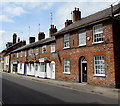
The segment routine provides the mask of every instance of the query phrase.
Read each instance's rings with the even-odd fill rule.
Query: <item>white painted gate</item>
[[[39,63],[35,63],[34,65],[35,71],[35,77],[39,77]]]
[[[46,73],[46,64],[43,62],[41,62],[40,65],[40,70],[39,77],[44,78],[48,77],[47,76]]]
[[[50,67],[52,75],[51,74],[51,79],[55,79],[55,62],[53,61],[50,63]]]
[[[47,78],[52,78],[52,74],[51,70],[50,63],[46,63],[46,68]]]

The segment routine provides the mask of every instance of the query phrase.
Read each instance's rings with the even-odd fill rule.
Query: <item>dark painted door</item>
[[[87,63],[82,63],[82,82],[87,82]]]

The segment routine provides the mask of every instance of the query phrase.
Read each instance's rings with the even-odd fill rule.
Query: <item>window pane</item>
[[[69,34],[65,34],[64,37],[64,47],[69,47]]]
[[[104,67],[104,56],[95,56],[94,60],[95,58],[95,63],[94,61],[95,65],[94,63],[95,70],[95,74],[105,74]]]
[[[93,36],[94,40],[92,41],[96,42],[103,41],[103,28],[102,24],[97,25],[93,26],[93,35],[94,37]]]
[[[79,32],[79,45],[86,45],[86,32],[85,31],[83,32]]]
[[[64,72],[70,72],[70,60],[71,59],[68,58],[64,59]]]

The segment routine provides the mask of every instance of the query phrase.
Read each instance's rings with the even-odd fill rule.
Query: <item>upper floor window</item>
[[[38,46],[35,50],[35,55],[38,55],[39,51]]]
[[[33,53],[33,49],[30,49],[30,54],[28,55],[32,55]]]
[[[69,74],[70,74],[70,59],[69,58],[65,58],[64,61],[64,73]]]
[[[87,45],[86,44],[86,33],[85,29],[81,30],[79,32],[79,46]]]
[[[22,57],[22,52],[23,54],[22,50],[20,53],[20,57]]]
[[[46,45],[43,45],[42,48],[42,53],[46,53]]]
[[[27,51],[24,51],[25,58],[27,55]]]
[[[98,25],[93,26],[93,42],[96,43],[103,42],[103,25],[102,24],[98,24]]]
[[[55,52],[55,43],[52,43],[51,46],[51,52]]]
[[[17,56],[18,59],[18,53],[16,54]]]
[[[69,38],[69,34],[65,34],[64,37],[64,48],[69,48],[70,47],[70,43],[69,40],[70,42]]]
[[[13,53],[13,57],[15,58],[16,57],[16,53]]]
[[[94,72],[95,76],[105,76],[104,62],[104,56],[98,55],[99,56],[95,56],[94,59]]]

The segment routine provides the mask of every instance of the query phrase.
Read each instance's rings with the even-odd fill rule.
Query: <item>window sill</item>
[[[99,75],[94,75],[94,77],[106,77],[106,75],[98,74]]]
[[[70,47],[65,47],[62,49],[70,49]]]
[[[51,53],[55,53],[55,51],[51,51]]]
[[[94,42],[91,44],[95,45],[93,44],[99,44],[104,43],[104,41],[100,41],[98,42]]]
[[[78,47],[83,47],[87,45],[85,44],[81,44],[83,45],[78,45]]]
[[[70,72],[64,72],[62,73],[70,75]]]

